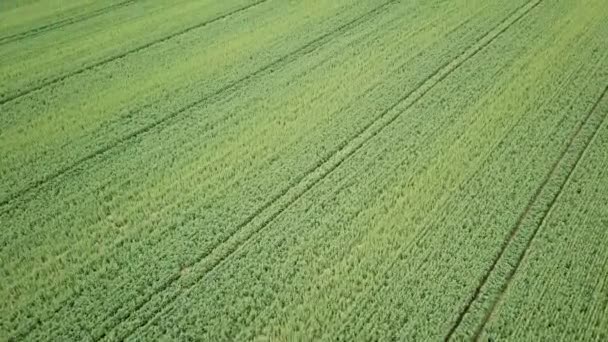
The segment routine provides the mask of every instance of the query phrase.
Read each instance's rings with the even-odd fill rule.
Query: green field
[[[607,341],[608,337],[608,4],[605,0],[129,0],[8,0],[0,2],[0,341],[114,341],[118,340],[285,341],[461,341]]]

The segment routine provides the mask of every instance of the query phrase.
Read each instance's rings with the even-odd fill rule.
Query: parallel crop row
[[[527,340],[542,338],[557,340],[605,340],[608,336],[608,287],[606,275],[608,271],[608,252],[605,247],[608,242],[608,225],[607,214],[608,201],[606,185],[608,181],[606,150],[608,146],[608,121],[604,121],[594,138],[548,214],[508,287],[486,323],[480,337],[493,336],[498,339]],[[608,101],[606,97],[597,108],[598,112],[608,113]]]
[[[447,327],[440,325],[457,310],[462,287],[452,287],[448,277],[455,277],[474,285],[463,268],[489,259],[470,260],[462,266],[451,265],[467,255],[489,254],[497,249],[479,250],[479,254],[462,249],[463,244],[474,246],[482,240],[490,241],[496,237],[484,236],[489,225],[498,236],[510,227],[492,214],[504,211],[503,219],[514,220],[519,210],[525,206],[523,199],[512,200],[510,196],[520,191],[531,193],[550,164],[543,163],[530,167],[540,157],[555,158],[580,118],[561,111],[565,103],[573,106],[573,112],[585,107],[589,97],[565,96],[596,71],[592,62],[583,72],[576,63],[564,74],[560,67],[550,68],[537,57],[550,51],[545,57],[563,56],[565,51],[578,52],[563,65],[588,56],[599,42],[590,38],[580,42],[576,36],[555,46],[552,37],[545,37],[543,28],[554,21],[553,34],[558,37],[576,26],[567,26],[561,7],[542,16],[537,14],[525,21],[521,28],[508,31],[475,60],[467,63],[424,101],[374,139],[374,143],[356,153],[220,266],[191,285],[185,282],[187,291],[137,334],[136,338],[183,337],[182,333],[207,331],[207,338],[285,338],[296,335],[335,338],[330,327],[355,323],[344,330],[346,340],[356,339],[351,333],[362,332],[372,339],[399,335],[412,338],[440,337]],[[459,110],[449,107],[451,113],[462,113],[455,123],[440,113],[449,98],[466,91],[477,92],[488,87],[495,90],[478,102],[472,99]],[[453,198],[438,212],[431,211],[446,194],[446,188],[456,188],[469,173],[472,177],[459,197]],[[420,244],[412,243],[413,251],[397,252],[414,240],[413,230],[423,228],[428,214],[429,237]],[[463,223],[469,223],[470,234],[462,235],[453,246],[450,239]],[[483,171],[473,176],[475,162],[482,162],[493,146],[499,149],[483,164]],[[525,87],[533,85],[550,95],[529,98]],[[356,289],[366,289],[380,275],[378,291],[364,291],[358,297]],[[508,50],[513,56],[496,65],[488,63]],[[385,262],[399,256],[390,272],[382,274]],[[530,153],[528,148],[545,143],[547,148]],[[350,304],[354,305],[352,321],[345,315]],[[534,40],[516,39],[537,32]],[[512,212],[497,206],[511,202]],[[572,44],[583,46],[591,45],[590,49],[572,49]],[[412,154],[422,149],[420,143],[428,147],[424,154]],[[507,123],[518,124],[509,134]],[[404,135],[399,132],[417,132],[416,136]],[[511,158],[517,158],[523,163],[514,165]],[[478,217],[487,222],[468,222]],[[488,197],[473,200],[478,193]],[[190,312],[205,312],[196,318]],[[453,311],[445,311],[449,300]],[[512,121],[514,114],[524,121]],[[518,166],[527,172],[513,172]],[[196,273],[197,269],[187,269],[188,274]],[[487,75],[480,84],[479,74]],[[383,190],[390,192],[378,199]],[[497,116],[486,116],[488,110]],[[458,77],[463,72],[469,79]],[[253,286],[240,287],[243,282]]]
[[[29,332],[27,320],[19,320],[38,303],[41,322],[39,333],[67,333],[60,327],[71,327],[83,317],[89,317],[93,336],[100,336],[129,312],[167,279],[220,241],[265,202],[268,194],[278,193],[304,171],[313,168],[319,159],[367,124],[387,107],[379,105],[387,99],[392,101],[424,79],[435,69],[459,53],[444,36],[474,40],[484,28],[471,24],[463,26],[463,19],[455,16],[449,18],[447,27],[429,26],[441,20],[445,13],[439,12],[429,3],[428,7],[399,6],[399,11],[345,32],[323,49],[314,50],[296,63],[282,65],[261,75],[256,84],[239,89],[225,98],[190,110],[179,120],[157,132],[144,135],[113,153],[99,156],[92,168],[87,165],[45,187],[29,202],[5,215],[7,222],[22,229],[9,233],[3,246],[3,255],[12,255],[4,270],[12,270],[13,279],[23,279],[11,284],[8,290],[20,293],[18,302],[31,305],[9,316],[11,321],[22,323],[20,331]],[[428,26],[398,29],[407,18],[404,14],[429,18]],[[356,101],[358,84],[370,84],[374,87],[360,101]],[[405,39],[420,49],[412,51],[399,49]],[[424,68],[417,63],[436,53],[443,57],[428,61]],[[336,123],[351,122],[342,132],[336,131]],[[105,302],[108,293],[116,294],[116,302]],[[32,275],[28,263],[41,264]],[[196,250],[193,255],[172,253],[184,250]],[[43,282],[49,275],[57,279],[57,283]],[[463,5],[458,2],[444,10],[449,11]],[[341,82],[320,77],[332,74]],[[403,82],[403,75],[410,75],[411,82]],[[49,207],[54,197],[62,199]],[[369,65],[365,72],[360,71],[362,65]],[[133,303],[120,298],[134,298]],[[53,299],[39,302],[40,297]],[[35,209],[39,216],[29,215]],[[376,39],[383,34],[389,39]],[[47,314],[43,308],[51,308]]]
[[[7,21],[15,32],[3,34],[0,97],[0,223],[0,340],[343,340],[535,339],[543,331],[556,340],[574,337],[602,340],[608,327],[605,273],[608,265],[604,214],[608,199],[600,182],[606,178],[608,52],[604,50],[608,11],[602,0],[544,0],[284,1],[262,0],[194,1],[143,0],[99,8],[85,0],[76,5],[22,25]],[[26,3],[12,9],[25,12]]]
[[[592,53],[580,61],[584,66],[594,68],[593,77],[583,78],[573,78],[572,82],[576,82],[587,94],[579,112],[573,114],[580,120],[575,129],[563,140],[567,142],[559,156],[550,164],[551,166],[510,231],[504,238],[500,251],[494,257],[491,266],[483,276],[470,301],[461,312],[448,337],[454,333],[461,338],[467,335],[476,339],[480,337],[484,325],[491,315],[495,305],[516,271],[532,241],[539,230],[565,184],[569,179],[593,137],[596,133],[604,117],[603,113],[598,107],[605,94],[599,85],[605,82],[606,74],[603,70],[608,56],[592,49]],[[596,42],[605,34],[606,28],[602,26],[598,27],[579,21],[579,30]],[[577,38],[581,39],[579,34],[575,34]],[[566,105],[558,102],[561,107]],[[575,61],[569,64],[576,65]]]
[[[348,303],[357,304],[356,288],[370,283],[391,252],[402,248],[409,234],[404,228],[414,224],[426,214],[450,183],[459,181],[459,177],[444,172],[456,169],[433,167],[437,160],[452,166],[463,154],[471,140],[462,139],[457,153],[449,147],[473,119],[480,126],[489,119],[496,132],[505,129],[504,123],[512,120],[512,113],[503,111],[499,118],[484,118],[485,106],[471,98],[461,109],[451,108],[452,113],[462,113],[457,125],[440,110],[450,96],[460,95],[456,90],[478,78],[475,67],[495,58],[493,54],[485,54],[483,59],[465,63],[469,80],[450,76],[446,80],[451,86],[431,91],[422,103],[413,107],[385,131],[373,139],[374,143],[356,153],[280,216],[262,232],[237,251],[235,255],[201,279],[194,284],[144,329],[137,338],[157,338],[165,334],[177,338],[181,331],[208,331],[208,339],[224,336],[228,338],[259,337],[279,338],[300,333],[304,336],[322,336],[325,329],[336,326],[346,318],[344,309]],[[529,63],[552,41],[547,37],[524,59],[501,74],[508,80],[512,75],[508,71],[520,70],[524,62]],[[510,85],[510,92],[515,92],[512,104],[520,103],[525,93],[514,80]],[[494,53],[512,50],[514,42],[499,38],[503,46],[493,49]],[[381,200],[376,199],[383,188],[389,192],[400,191],[404,193],[396,199],[389,194]],[[515,59],[528,47],[522,40],[512,39],[521,48],[511,53]],[[386,305],[402,296],[372,297]],[[200,318],[181,323],[193,311],[207,313]],[[441,151],[438,155],[426,150],[424,154],[411,154],[423,146]],[[520,71],[520,78],[537,76],[527,74],[536,69],[528,68]],[[478,91],[486,88],[482,83],[460,91]],[[534,103],[527,101],[518,112],[522,116]],[[496,74],[488,71],[486,81],[491,85]],[[242,281],[256,285],[242,289],[237,285]],[[372,310],[354,310],[355,313],[378,312],[380,305]],[[361,316],[361,322],[383,323],[381,319],[369,321]],[[476,139],[476,144],[489,147],[487,141]],[[528,34],[531,27],[523,27],[518,34]],[[474,116],[468,116],[470,106],[477,109]],[[554,87],[552,80],[546,80],[545,87]],[[505,65],[493,65],[494,70],[502,70]],[[474,138],[479,130],[473,130],[468,139]],[[363,299],[374,295],[372,291],[363,294]],[[390,284],[398,284],[400,280],[391,278]],[[346,331],[374,331],[354,328]],[[410,136],[398,132],[418,132]],[[500,137],[490,135],[483,139],[496,139]],[[408,254],[405,260],[415,257],[415,253]],[[392,313],[408,312],[393,308]],[[188,269],[189,274],[196,273],[198,269]],[[534,123],[533,117],[524,126]],[[463,167],[462,172],[474,172]],[[419,289],[429,284],[421,282]],[[386,326],[400,326],[395,322]],[[556,48],[555,54],[564,51]],[[543,98],[534,99],[544,103]]]
[[[49,8],[37,8],[33,9],[21,7],[14,8],[12,15],[19,16],[22,22],[30,19],[26,14],[33,13],[38,15],[43,14],[52,18],[51,22],[41,25],[37,24],[42,20],[38,18],[33,19],[35,27],[29,27],[18,33],[4,34],[0,37],[0,45],[6,44],[11,42],[29,38],[50,31],[59,29],[69,25],[88,20],[120,8],[126,6],[133,4],[136,0],[124,0],[119,2],[108,4],[104,4],[105,6],[100,8],[96,8],[90,4],[83,4],[83,6],[76,6],[76,8],[71,10],[65,10],[63,5],[56,9],[62,13],[49,13]],[[3,26],[2,33],[14,31],[14,26],[9,29]],[[9,16],[5,12],[3,16]],[[67,18],[58,19],[64,16]],[[77,13],[72,14],[73,10]]]
[[[215,38],[201,41],[199,32],[193,32],[178,40],[171,40],[152,49],[80,75],[57,89],[44,89],[50,93],[45,100],[42,93],[23,103],[12,105],[4,117],[9,128],[0,137],[0,143],[6,143],[6,149],[1,157],[0,171],[5,175],[5,182],[0,190],[1,203],[6,205],[53,179],[81,166],[83,162],[153,129],[195,107],[200,107],[231,95],[239,86],[286,64],[293,63],[298,57],[327,44],[334,38],[358,23],[369,21],[394,1],[342,10],[344,5],[325,1],[319,4],[316,14],[300,20],[302,8],[292,8],[288,15],[284,12],[292,6],[267,6],[248,14],[259,19],[244,23],[240,16],[207,28],[205,34]],[[40,103],[42,114],[32,109],[32,103]],[[27,171],[33,168],[39,171],[34,174]],[[62,148],[63,154],[51,153]],[[39,132],[35,136],[23,132]]]
[[[62,63],[72,70],[76,69],[75,75],[63,81],[41,89],[17,101],[0,106],[3,113],[0,123],[4,129],[0,133],[0,146],[3,146],[0,162],[0,172],[3,176],[4,181],[0,190],[0,203],[4,205],[69,169],[72,165],[106,148],[118,139],[127,136],[179,108],[187,98],[184,89],[197,89],[197,93],[189,95],[201,97],[204,88],[208,94],[216,88],[249,72],[246,67],[227,70],[230,65],[242,61],[243,56],[234,54],[235,47],[218,47],[219,41],[200,41],[199,36],[194,31],[181,41],[170,40],[155,46],[107,63],[99,68],[80,69],[76,60],[70,64]],[[227,31],[222,29],[231,24],[215,25],[207,35],[232,40],[235,34],[243,34],[248,27]],[[224,63],[214,68],[207,67],[199,75],[195,72],[209,64],[213,65],[218,54],[232,54],[232,58],[223,55]],[[40,62],[37,58],[35,62],[13,55],[16,61],[28,69]],[[91,58],[88,52],[66,48],[69,53],[85,59]],[[229,3],[222,7],[205,11],[213,18],[217,15],[213,12],[233,6]],[[255,60],[259,63],[248,63],[249,68],[265,63],[265,59]],[[269,48],[253,37],[248,37],[253,41],[258,41],[258,48]],[[57,68],[44,63],[50,72],[56,72]],[[283,37],[272,37],[268,40],[275,43]],[[119,14],[111,20],[126,20]],[[138,20],[127,20],[134,28]],[[89,50],[98,47],[101,42],[89,46]],[[190,49],[178,48],[187,43]],[[201,57],[201,51],[206,51],[205,58]],[[53,152],[60,149],[64,153],[58,154]],[[9,77],[6,84],[14,84]],[[132,32],[137,38],[142,33]],[[37,173],[30,173],[30,169],[36,169]],[[296,33],[288,30],[287,35]],[[93,28],[99,25],[91,22]],[[29,71],[36,75],[36,69]],[[130,35],[128,30],[122,34]],[[99,54],[101,50],[92,50]],[[63,50],[53,45],[59,51]]]
[[[116,8],[89,19],[78,22],[58,30],[51,30],[43,34],[3,44],[0,53],[4,62],[0,66],[0,72],[3,82],[0,86],[0,106],[9,105],[41,90],[59,86],[67,80],[86,71],[122,58],[126,55],[148,48],[223,18],[227,14],[246,9],[265,0],[195,1],[142,0],[128,6]],[[14,14],[15,18],[25,20],[27,14]],[[45,12],[38,8],[36,12]]]
[[[268,215],[261,215],[250,222],[239,232],[216,250],[208,257],[193,265],[188,265],[188,273],[193,273],[184,279],[175,279],[175,281],[180,280],[183,285],[178,284],[170,291],[166,291],[158,296],[155,304],[146,304],[148,312],[144,309],[140,316],[151,316],[164,315],[165,302],[171,302],[181,295],[180,291],[193,286],[216,268],[229,261],[234,253],[238,253],[249,244],[250,239],[257,239],[256,234],[270,225],[292,205],[309,191],[314,191],[316,185],[321,182],[339,167],[346,160],[357,153],[369,140],[374,138],[396,119],[397,119],[404,109],[412,105],[417,101],[427,92],[462,63],[461,59],[465,60],[480,50],[479,46],[484,39],[493,39],[492,35],[488,38],[484,36],[480,41],[473,44],[459,56],[450,62],[445,62],[443,67],[430,74],[411,92],[406,92],[406,96],[399,98],[355,136],[347,140],[321,164],[317,166],[293,187],[288,189],[278,201],[271,206],[277,209],[271,209]],[[140,318],[135,320],[139,326],[146,325],[147,319]],[[475,17],[477,13],[463,22],[465,23]],[[416,64],[419,68],[421,63]],[[335,121],[337,126],[339,121]],[[133,333],[132,329],[129,334]]]
[[[325,72],[333,67],[324,62],[328,55],[358,39],[369,39],[366,31],[359,31],[338,42],[332,49],[325,50],[297,67],[267,72],[261,88],[245,87],[228,97],[190,110],[184,114],[187,120],[175,122],[159,134],[149,134],[122,148],[113,155],[102,155],[45,188],[29,201],[3,215],[3,221],[17,228],[3,236],[2,253],[10,260],[2,266],[13,280],[5,289],[12,299],[4,306],[6,310],[18,303],[24,311],[2,316],[22,326],[18,329],[23,333],[28,333],[31,320],[21,316],[27,312],[38,312],[36,319],[51,319],[54,311],[71,301],[88,286],[100,286],[98,279],[108,272],[125,272],[121,264],[134,262],[128,257],[116,263],[115,259],[121,252],[129,255],[164,239],[178,225],[182,233],[191,233],[199,212],[207,206],[217,202],[217,197],[229,190],[237,194],[236,181],[244,182],[257,173],[256,169],[269,163],[269,157],[258,158],[266,148],[274,148],[279,155],[281,144],[275,144],[272,135],[261,141],[259,129],[268,124],[284,126],[284,116],[296,114],[276,111],[270,116],[265,109],[273,87],[285,88],[292,81],[322,65]],[[227,219],[227,203],[206,214],[207,225],[212,223],[219,234],[241,216]],[[274,96],[274,105],[284,108],[295,85]],[[309,102],[320,94],[311,91],[313,83],[298,91],[306,93],[301,103]],[[216,237],[209,228],[201,238],[215,244]],[[234,180],[236,171],[250,168],[253,174],[241,174]],[[241,189],[240,198],[243,209],[254,203],[242,201],[246,198]],[[131,250],[122,250],[123,244],[136,243]],[[226,101],[240,97],[246,105]],[[247,156],[240,152],[243,147],[252,145]],[[306,132],[301,125],[300,132],[292,136],[294,140]],[[120,288],[125,284],[117,278],[114,286]],[[144,232],[144,240],[138,240],[138,232]],[[45,282],[46,277],[53,277],[57,282]],[[49,298],[50,302],[39,302],[39,298]],[[28,263],[37,265],[32,273]],[[158,234],[153,231],[154,226],[162,229]],[[239,204],[239,198],[235,197],[231,201]],[[258,194],[248,200],[259,200]],[[106,268],[107,263],[113,264],[111,269]],[[351,101],[351,97],[344,97],[344,101]],[[39,303],[39,310],[31,304]],[[375,77],[371,71],[366,77]],[[146,273],[138,273],[132,276],[142,276]],[[221,173],[221,169],[233,171]]]

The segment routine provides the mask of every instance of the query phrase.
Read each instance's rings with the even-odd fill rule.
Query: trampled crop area
[[[13,0],[0,5],[0,341],[240,340],[389,341],[493,340],[532,341],[604,341],[608,339],[608,4],[605,0],[309,0],[167,0],[95,1]]]

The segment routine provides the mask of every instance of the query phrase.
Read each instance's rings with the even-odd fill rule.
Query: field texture
[[[487,340],[538,341],[608,341],[608,2],[604,0],[198,0],[13,0],[0,3],[0,341],[234,340],[395,341]]]

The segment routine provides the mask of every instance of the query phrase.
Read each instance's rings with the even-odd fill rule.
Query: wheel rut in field
[[[478,340],[482,332],[507,288],[536,235],[565,187],[586,151],[597,134],[601,125],[605,119],[606,115],[592,129],[592,133],[586,137],[581,137],[581,133],[588,124],[593,115],[608,91],[607,86],[601,95],[586,114],[583,120],[570,138],[566,146],[558,158],[552,165],[549,171],[531,198],[503,243],[499,252],[493,260],[491,266],[481,279],[472,296],[467,302],[449,331],[445,338],[446,341],[450,340],[475,302],[479,300],[480,296],[490,277],[495,271],[498,265],[515,240],[524,225],[525,220],[530,217],[532,210],[538,204],[542,194],[552,180],[558,178],[559,183],[557,191],[550,195],[549,201],[545,204],[540,217],[540,222],[535,224],[530,237],[526,239],[524,248],[518,253],[515,265],[509,268],[506,279],[501,286],[499,292],[492,302],[490,309],[486,311],[483,319],[475,330],[474,339]],[[572,153],[579,138],[584,139],[583,148],[578,151],[575,150],[576,156],[574,163],[569,165],[567,160],[568,152]],[[566,176],[559,180],[559,171],[566,171]]]
[[[387,275],[397,264],[398,260],[406,253],[410,251],[416,245],[424,241],[428,235],[429,229],[424,228],[419,232],[417,232],[412,240],[406,245],[389,261],[388,266],[385,271],[381,272],[371,286],[361,290],[361,294],[378,293],[382,286],[381,278]],[[483,171],[483,165],[487,163],[498,149],[498,147],[504,144],[521,121],[523,121],[523,115],[504,133],[500,139],[481,160],[478,168],[464,179],[460,186],[465,187]],[[363,311],[367,312],[367,321],[373,313],[369,311],[359,309],[357,312],[353,310],[354,304],[359,301],[353,301],[353,305],[350,305],[348,309],[349,313],[348,318],[343,321],[348,322],[352,321],[356,316],[360,316]],[[364,309],[373,300],[373,296],[366,296],[360,301]],[[442,208],[444,204],[448,202],[450,198],[455,197],[452,195],[441,201],[435,208]],[[344,325],[337,336],[345,335],[348,328]],[[429,219],[426,219],[422,225],[424,227],[430,224]],[[413,272],[417,272],[424,263],[421,263]]]
[[[184,107],[168,116],[125,137],[110,146],[105,147],[92,154],[80,159],[75,163],[44,179],[35,183],[35,185],[30,187],[16,195],[0,203],[0,207],[4,206],[4,212],[8,211],[7,206],[20,197],[67,173],[78,169],[80,165],[101,155],[108,152],[124,143],[145,133],[176,117],[187,110],[227,91],[236,89],[239,85],[252,79],[275,67],[285,64],[291,63],[303,56],[329,43],[335,37],[355,27],[359,24],[371,20],[377,15],[385,11],[389,6],[398,0],[390,0],[376,7],[362,15],[318,37],[295,50],[279,58],[250,74],[220,89],[209,96],[199,100]],[[42,320],[37,320],[26,330],[18,334],[14,337],[18,340],[25,338],[43,322]],[[258,210],[247,220],[251,221],[274,202],[270,202],[265,206]],[[161,288],[167,288],[169,284],[175,282],[169,279],[167,285],[161,285]],[[62,308],[57,308],[52,315],[57,314]],[[69,305],[70,301],[68,300],[64,305]],[[153,292],[156,294],[163,290]],[[247,224],[242,224],[238,226],[244,226]],[[281,195],[276,196],[277,200]]]
[[[390,263],[391,264],[384,273],[388,273],[393,266],[399,258],[399,255],[402,254],[410,249],[412,245],[416,244],[424,240],[428,233],[429,230],[423,229],[420,233],[416,235],[414,239],[403,249],[400,252]],[[495,146],[483,159],[480,165],[484,164],[490,159],[492,154],[496,152],[497,147],[503,144],[521,121],[523,121],[523,115],[517,121],[502,137]],[[465,179],[463,183],[465,187],[482,169],[478,169]],[[362,291],[368,293],[370,292],[373,293],[377,292],[380,288],[381,284],[377,283],[373,283],[375,284],[370,291]],[[348,321],[355,315],[360,315],[354,312],[348,316],[351,318],[344,320]],[[341,330],[341,334],[345,332],[346,326]],[[551,102],[551,100],[547,102]]]
[[[372,18],[386,10],[389,5],[396,2],[398,0],[391,0],[376,7],[370,11],[320,36],[291,52],[267,64],[253,72],[222,87],[209,95],[188,104],[171,113],[120,138],[115,140],[53,173],[31,183],[27,187],[8,196],[0,202],[0,207],[5,207],[26,194],[32,192],[53,180],[79,168],[83,164],[99,156],[109,152],[122,145],[162,125],[170,122],[185,112],[227,92],[237,90],[241,85],[250,81],[274,68],[291,63],[303,56],[324,46],[330,42],[336,37],[363,22],[371,20]]]
[[[90,273],[90,269],[95,269],[95,265],[98,260],[97,258],[95,259],[89,260],[76,272],[80,273],[83,277],[87,277]],[[81,291],[75,289],[75,296],[66,299],[56,306],[60,308],[66,305],[73,305],[74,300],[82,295]],[[112,243],[110,250],[122,247],[125,241],[130,237],[124,236]],[[362,39],[368,36],[375,31],[370,31],[370,32],[361,37],[360,37],[353,41],[348,43],[349,46],[355,45]],[[233,116],[231,114],[230,116],[221,118],[211,126],[215,127],[228,120]],[[368,89],[360,96],[365,96],[380,84],[375,84]],[[315,68],[330,61],[330,58],[323,58],[320,63],[315,64]],[[187,224],[191,220],[186,220],[179,224]],[[337,112],[343,111],[348,106],[344,106],[343,108],[336,111]],[[190,211],[182,212],[182,215],[187,215]],[[296,80],[301,74],[295,76]],[[211,129],[205,129],[206,132]],[[256,209],[256,213],[260,212]],[[210,247],[214,248],[218,245]],[[57,314],[57,311],[53,314]]]
[[[549,214],[552,210],[555,204],[561,195],[565,187],[569,182],[574,172],[577,168],[586,152],[593,142],[606,118],[607,111],[599,123],[593,127],[593,132],[589,138],[584,142],[584,147],[577,154],[574,164],[569,168],[566,176],[559,186],[559,190],[551,199],[546,209],[542,213],[540,223],[535,226],[531,237],[527,240],[524,248],[518,256],[516,263],[508,273],[506,281],[502,286],[498,295],[492,302],[491,308],[487,312],[480,326],[475,332],[474,339],[479,341],[483,329],[495,311],[497,305],[503,297],[506,290],[510,284],[514,275],[528,251],[540,228],[544,225]],[[576,139],[580,134],[584,126],[588,123],[591,116],[595,111],[608,92],[608,87],[606,87],[602,94],[587,115],[583,124],[581,124],[569,142],[568,149],[572,147]],[[531,206],[527,207],[524,216],[529,214]],[[555,173],[558,168],[557,165],[552,171],[550,177]],[[568,152],[565,151],[561,159]],[[514,236],[510,236],[511,241]]]
[[[19,41],[61,28],[91,19],[124,7],[134,4],[137,0],[130,0],[121,2],[83,14],[41,26],[22,32],[3,37],[0,38],[0,46],[13,42]]]
[[[219,266],[279,216],[317,184],[324,179],[368,142],[392,123],[404,112],[410,108],[432,89],[464,63],[482,50],[523,17],[541,2],[540,1],[527,3],[511,12],[508,16],[487,32],[477,41],[472,44],[459,56],[453,60],[444,64],[422,81],[410,92],[400,98],[350,139],[345,141],[326,157],[318,162],[313,170],[305,174],[260,209],[240,225],[234,233],[226,238],[219,246],[225,245],[221,254],[213,258],[212,254],[217,253],[217,248],[209,253],[196,259],[193,264],[199,263],[211,256],[212,261],[205,268],[192,282],[190,286],[181,290],[188,291],[194,285]],[[144,320],[127,334],[126,338],[148,323],[176,299],[179,294],[177,291],[174,296],[170,297],[159,306]],[[164,291],[182,278],[180,273],[168,279],[164,284],[132,312],[140,310],[158,294]],[[267,219],[258,219],[264,212],[280,201],[284,201],[272,212],[267,214]],[[406,106],[395,113],[390,113],[406,101]],[[254,225],[249,232],[239,235],[248,225]],[[259,224],[253,224],[257,219]]]
[[[211,19],[183,29],[161,38],[153,40],[134,48],[116,55],[112,56],[106,58],[75,70],[47,80],[36,86],[18,91],[12,94],[5,94],[0,100],[0,106],[37,91],[53,85],[88,71],[139,52],[177,37],[235,15],[267,2],[269,0],[261,0],[234,10]]]

